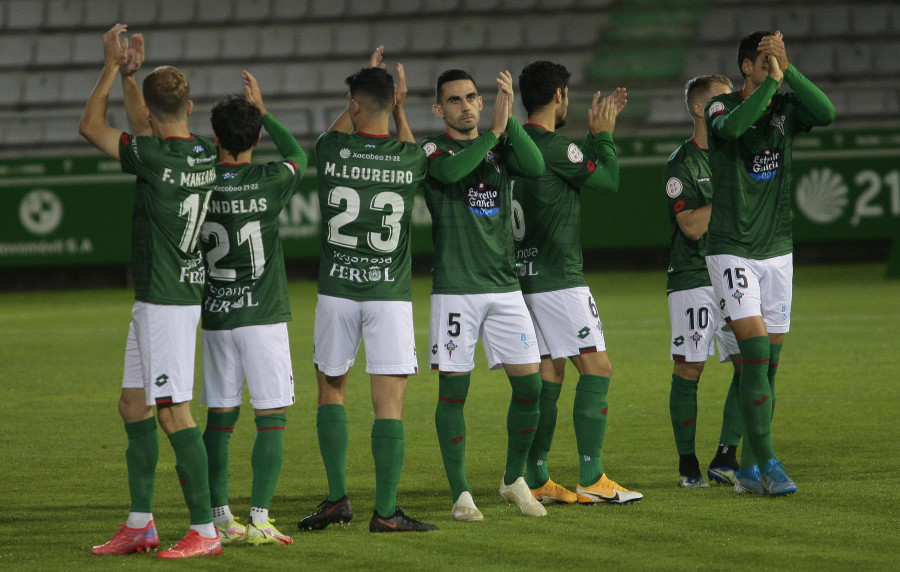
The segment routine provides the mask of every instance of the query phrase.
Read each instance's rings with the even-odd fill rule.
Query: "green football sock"
[[[671,423],[673,428],[676,448],[679,455],[695,455],[696,418],[697,414],[697,395],[699,380],[691,380],[673,374],[672,379],[669,402]]]
[[[381,517],[388,518],[394,515],[397,509],[397,492],[403,465],[405,447],[403,421],[395,419],[375,419],[372,427],[371,444],[375,468],[375,510]]]
[[[597,482],[603,474],[602,459],[602,450],[606,427],[608,409],[607,396],[610,378],[592,375],[582,375],[577,383],[573,411],[573,420],[579,457],[579,484],[585,487],[590,486]]]
[[[154,493],[156,468],[159,455],[159,441],[155,416],[141,421],[124,424],[128,439],[128,445],[125,452],[131,500],[131,511],[148,513],[152,512],[153,497]]]
[[[329,488],[328,501],[337,501],[347,494],[346,471],[346,462],[349,438],[349,431],[346,411],[343,405],[333,404],[324,404],[317,407],[317,432],[320,452],[325,468]]]
[[[551,448],[556,426],[558,411],[557,403],[561,392],[562,384],[549,381],[543,379],[539,404],[540,416],[534,435],[534,439],[528,454],[525,479],[530,489],[536,489],[546,484],[549,479],[549,473],[547,465],[548,454]]]
[[[767,373],[772,399],[772,413],[774,416],[774,412],[777,400],[775,390],[775,381],[783,344],[770,344],[770,350],[769,367]]]
[[[508,376],[512,389],[512,394],[508,410],[507,420],[508,445],[506,466],[504,476],[504,483],[508,485],[513,483],[520,477],[524,477],[527,458],[534,439],[535,432],[540,418],[540,406],[541,384],[540,374],[536,372],[522,376]]]
[[[739,342],[743,363],[740,385],[741,404],[746,430],[745,448],[749,445],[758,465],[775,456],[771,436],[772,402],[771,391],[767,375],[770,353],[770,344],[767,336],[758,336]],[[744,457],[742,457],[742,469],[746,468],[744,464]]]
[[[252,478],[251,499],[251,507],[268,509],[276,490],[281,471],[284,454],[284,431],[286,423],[286,417],[285,413],[255,416],[255,421],[257,432],[251,455]]]
[[[454,502],[461,493],[470,490],[466,480],[466,428],[463,410],[470,382],[470,374],[456,376],[439,376],[439,399],[436,407],[435,422],[442,458]]]
[[[232,411],[221,413],[208,411],[207,423],[202,437],[207,453],[209,468],[209,482],[211,506],[219,507],[228,505],[229,442],[241,410],[237,408]]]
[[[722,424],[719,441],[720,444],[725,444],[735,446],[739,444],[744,431],[744,424],[740,404],[740,373],[735,371],[724,402]]]
[[[168,436],[175,453],[176,464],[175,468],[181,483],[183,494],[190,513],[190,524],[195,525],[211,523],[213,519],[210,501],[208,474],[208,461],[200,430],[195,426],[175,432]]]

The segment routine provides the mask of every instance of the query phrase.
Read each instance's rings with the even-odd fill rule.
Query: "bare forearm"
[[[137,135],[152,135],[152,128],[144,110],[144,102],[141,90],[133,74],[122,78],[125,106],[130,125],[133,133]]]

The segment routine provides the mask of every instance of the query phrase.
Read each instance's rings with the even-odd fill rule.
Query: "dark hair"
[[[444,84],[452,81],[465,80],[471,81],[477,90],[477,86],[475,81],[469,73],[459,69],[451,69],[443,72],[439,75],[436,81],[435,93],[437,104],[441,103],[442,88]]]
[[[752,62],[755,62],[759,54],[758,46],[763,37],[773,34],[767,31],[756,31],[744,37],[739,44],[737,55],[737,62],[742,76],[743,76],[742,63],[744,59],[748,59]]]
[[[374,111],[381,110],[392,110],[394,102],[394,80],[390,73],[381,68],[366,67],[346,78],[345,82],[348,86],[351,98],[360,100],[364,100],[365,104],[371,106],[370,110]]]
[[[564,90],[567,86],[571,74],[563,65],[545,61],[533,61],[525,66],[519,74],[518,82],[524,108],[530,114],[548,105],[552,100],[557,89]]]
[[[211,113],[211,122],[213,130],[218,138],[219,146],[235,157],[253,147],[259,140],[262,123],[262,117],[258,108],[252,103],[240,95],[229,95],[214,104]]]
[[[727,76],[716,74],[706,75],[698,76],[686,82],[684,94],[686,104],[690,113],[691,109],[692,101],[705,93],[707,94],[714,85],[721,84],[733,89],[732,82]]]
[[[186,76],[177,69],[171,66],[161,66],[153,70],[144,80],[142,86],[143,97],[146,105],[154,116],[161,122],[165,123],[180,120],[186,118],[190,92],[189,82]]]

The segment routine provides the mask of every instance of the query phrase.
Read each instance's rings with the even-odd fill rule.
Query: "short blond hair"
[[[186,119],[190,93],[190,87],[188,79],[183,73],[173,66],[161,66],[153,70],[143,81],[142,90],[146,106],[150,109],[151,115],[162,122],[171,122]]]
[[[731,81],[727,76],[719,74],[706,75],[698,76],[686,82],[684,92],[685,102],[689,112],[691,112],[692,104],[698,102],[705,104],[710,98],[709,93],[713,85],[724,85],[733,91],[733,85]],[[703,101],[698,101],[703,97]]]

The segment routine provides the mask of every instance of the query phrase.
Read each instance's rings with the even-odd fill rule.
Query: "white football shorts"
[[[200,319],[201,305],[162,305],[136,301],[132,310],[132,321],[130,325],[126,345],[123,381],[122,388],[144,388],[146,395],[146,404],[150,406],[184,402],[192,400],[197,327]]]
[[[716,297],[720,304],[724,300],[724,312],[732,321],[753,316],[762,316],[769,333],[785,333],[789,331],[790,325],[792,294],[793,260],[792,252],[781,256],[760,260],[744,258],[732,255],[709,255],[706,259]]]
[[[330,377],[342,376],[354,364],[361,340],[365,342],[367,369],[368,374],[403,376],[418,374],[412,308],[412,303],[408,301],[360,301],[318,294],[314,332],[314,362],[317,369]]]
[[[587,353],[606,351],[605,338],[598,310],[589,288],[584,286],[539,293],[525,294],[524,298],[533,321],[541,356],[550,355],[553,359],[564,358]]]
[[[243,390],[245,378],[251,398],[251,405],[255,410],[277,409],[294,404],[294,386],[287,323],[281,322],[272,324],[247,326],[226,330],[202,330],[202,343],[203,365],[201,401],[209,407],[239,407],[242,403]]]
[[[454,295],[448,294],[432,294],[431,299],[430,341],[430,369],[445,372],[467,372],[475,369],[474,356],[477,341],[480,335],[490,369],[499,369],[505,364],[523,364],[540,363],[539,351],[533,325],[521,291],[502,293]]]
[[[741,354],[735,337],[719,308],[712,285],[668,293],[668,304],[671,329],[670,353],[674,361],[691,362],[705,362],[707,357],[715,355],[714,338],[717,343],[720,362],[729,362],[731,355]]]

